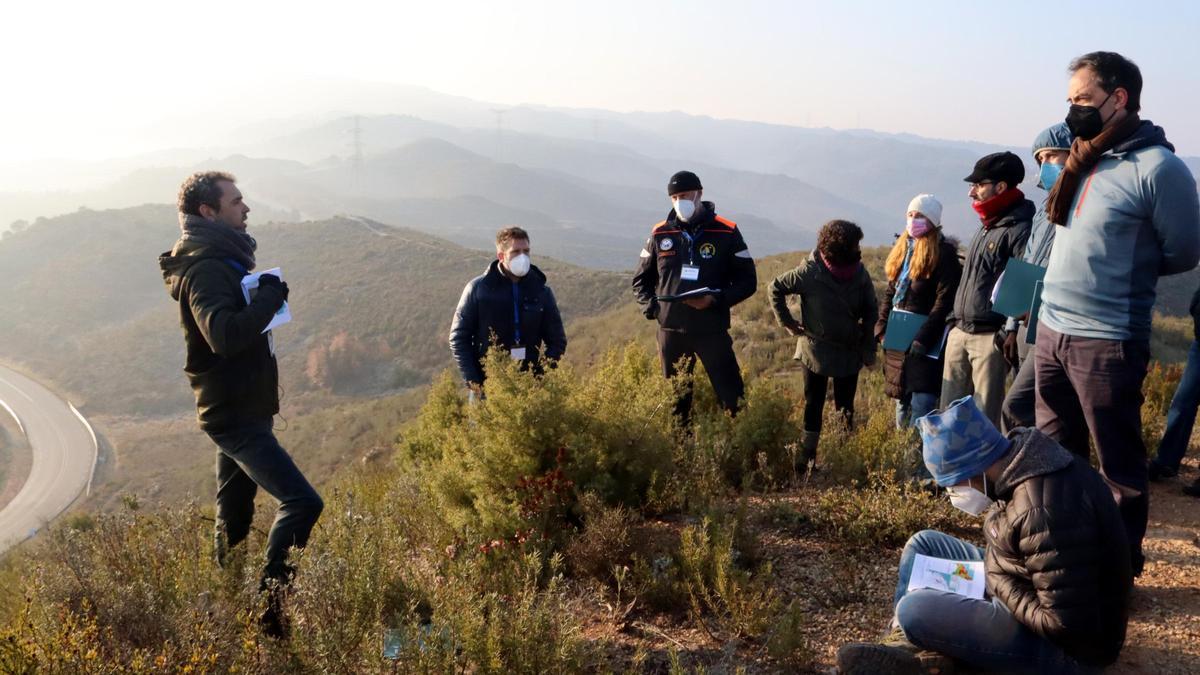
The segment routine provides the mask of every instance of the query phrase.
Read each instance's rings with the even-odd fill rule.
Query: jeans
[[[803,431],[820,433],[823,425],[823,412],[826,400],[829,380],[833,380],[835,411],[841,415],[847,427],[852,426],[854,411],[854,402],[858,381],[858,373],[849,376],[830,378],[803,367],[805,402],[803,420]]]
[[[1135,575],[1140,574],[1144,563],[1142,543],[1148,524],[1149,504],[1147,455],[1142,436],[1141,409],[1144,399],[1142,388],[1149,362],[1149,343],[1143,340],[1122,341],[1080,337],[1057,333],[1044,324],[1039,327],[1036,348],[1036,419],[1038,428],[1069,450],[1083,457],[1089,457],[1089,437],[1095,444],[1102,476],[1113,490],[1131,547],[1131,558]]]
[[[933,393],[913,392],[908,395],[908,400],[902,399],[896,399],[896,429],[903,429],[915,426],[916,420],[930,413],[938,406],[938,395]]]
[[[254,514],[254,501],[259,486],[281,503],[269,533],[263,578],[286,582],[290,575],[287,559],[289,548],[306,546],[311,531],[323,509],[323,501],[273,435],[271,419],[250,422],[234,428],[208,434],[218,447],[216,467],[217,478],[215,550],[218,564],[224,564],[228,551],[248,537]]]
[[[937,652],[986,672],[1071,673],[1094,672],[1079,664],[1060,648],[1021,624],[1003,604],[994,599],[976,599],[931,589],[906,590],[916,554],[952,560],[981,561],[985,550],[941,532],[926,530],[913,535],[907,543],[901,556],[898,585],[895,596],[895,620],[911,643],[919,647]]]
[[[973,394],[977,407],[999,428],[1008,366],[1001,351],[995,346],[995,331],[971,335],[956,327],[951,330],[947,339],[944,357],[945,361],[941,399],[941,407],[946,409],[954,400]]]
[[[1200,404],[1200,342],[1193,341],[1189,350],[1187,362],[1177,389],[1174,394],[1168,412],[1166,429],[1157,451],[1156,463],[1164,467],[1177,471],[1187,450]]]

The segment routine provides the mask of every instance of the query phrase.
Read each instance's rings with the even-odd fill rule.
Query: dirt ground
[[[832,672],[838,647],[845,642],[875,639],[883,632],[890,618],[890,601],[894,591],[899,550],[856,550],[825,541],[786,525],[758,521],[762,557],[772,563],[774,584],[785,603],[795,601],[803,609],[801,629],[807,653],[800,663],[782,663],[769,658],[764,646],[721,641],[684,617],[648,616],[613,605],[611,598],[583,595],[580,601],[587,636],[617,645],[612,664],[616,670],[631,668],[645,672],[669,672],[673,650],[685,670],[701,667],[708,673]],[[1127,640],[1119,661],[1105,672],[1145,674],[1200,673],[1200,500],[1181,494],[1180,487],[1200,475],[1195,460],[1189,460],[1178,479],[1153,486],[1150,530],[1145,544],[1148,561],[1144,574],[1137,580]],[[768,496],[755,502],[752,511],[759,516],[782,503],[798,503],[810,497],[803,491]],[[962,532],[957,535],[978,540],[978,532]]]

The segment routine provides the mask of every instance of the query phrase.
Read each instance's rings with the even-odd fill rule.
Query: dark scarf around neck
[[[257,246],[255,239],[243,231],[236,230],[226,225],[194,215],[180,214],[181,239],[215,248],[223,255],[235,260],[248,271],[255,267],[255,253]]]
[[[1049,221],[1060,226],[1065,225],[1076,193],[1084,175],[1090,172],[1104,154],[1136,132],[1142,122],[1136,113],[1129,113],[1119,122],[1103,130],[1095,137],[1089,140],[1076,138],[1071,147],[1069,155],[1061,174],[1049,193],[1046,204],[1046,210]]]

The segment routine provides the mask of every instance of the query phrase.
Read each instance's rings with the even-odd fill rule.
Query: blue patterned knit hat
[[[955,401],[944,410],[932,412],[918,419],[917,423],[923,442],[923,456],[925,464],[939,486],[946,487],[983,474],[986,469],[1003,456],[1011,446],[1011,442],[1003,436],[986,416],[979,410],[971,395]]]

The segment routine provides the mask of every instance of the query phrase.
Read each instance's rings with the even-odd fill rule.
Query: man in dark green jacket
[[[273,590],[263,625],[268,634],[282,636],[285,631],[276,590],[288,583],[292,572],[286,561],[290,547],[303,547],[324,506],[322,500],[272,433],[272,417],[279,411],[278,374],[271,334],[264,330],[288,297],[288,287],[278,276],[262,275],[254,297],[247,303],[240,282],[255,266],[256,241],[245,232],[248,210],[231,174],[207,172],[191,175],[181,186],[178,201],[182,237],[158,259],[169,294],[178,304],[186,349],[185,371],[196,398],[200,428],[217,444],[216,553],[218,564],[225,564],[229,550],[247,537],[253,519],[255,494],[260,486],[281,503],[268,538],[262,588]]]

